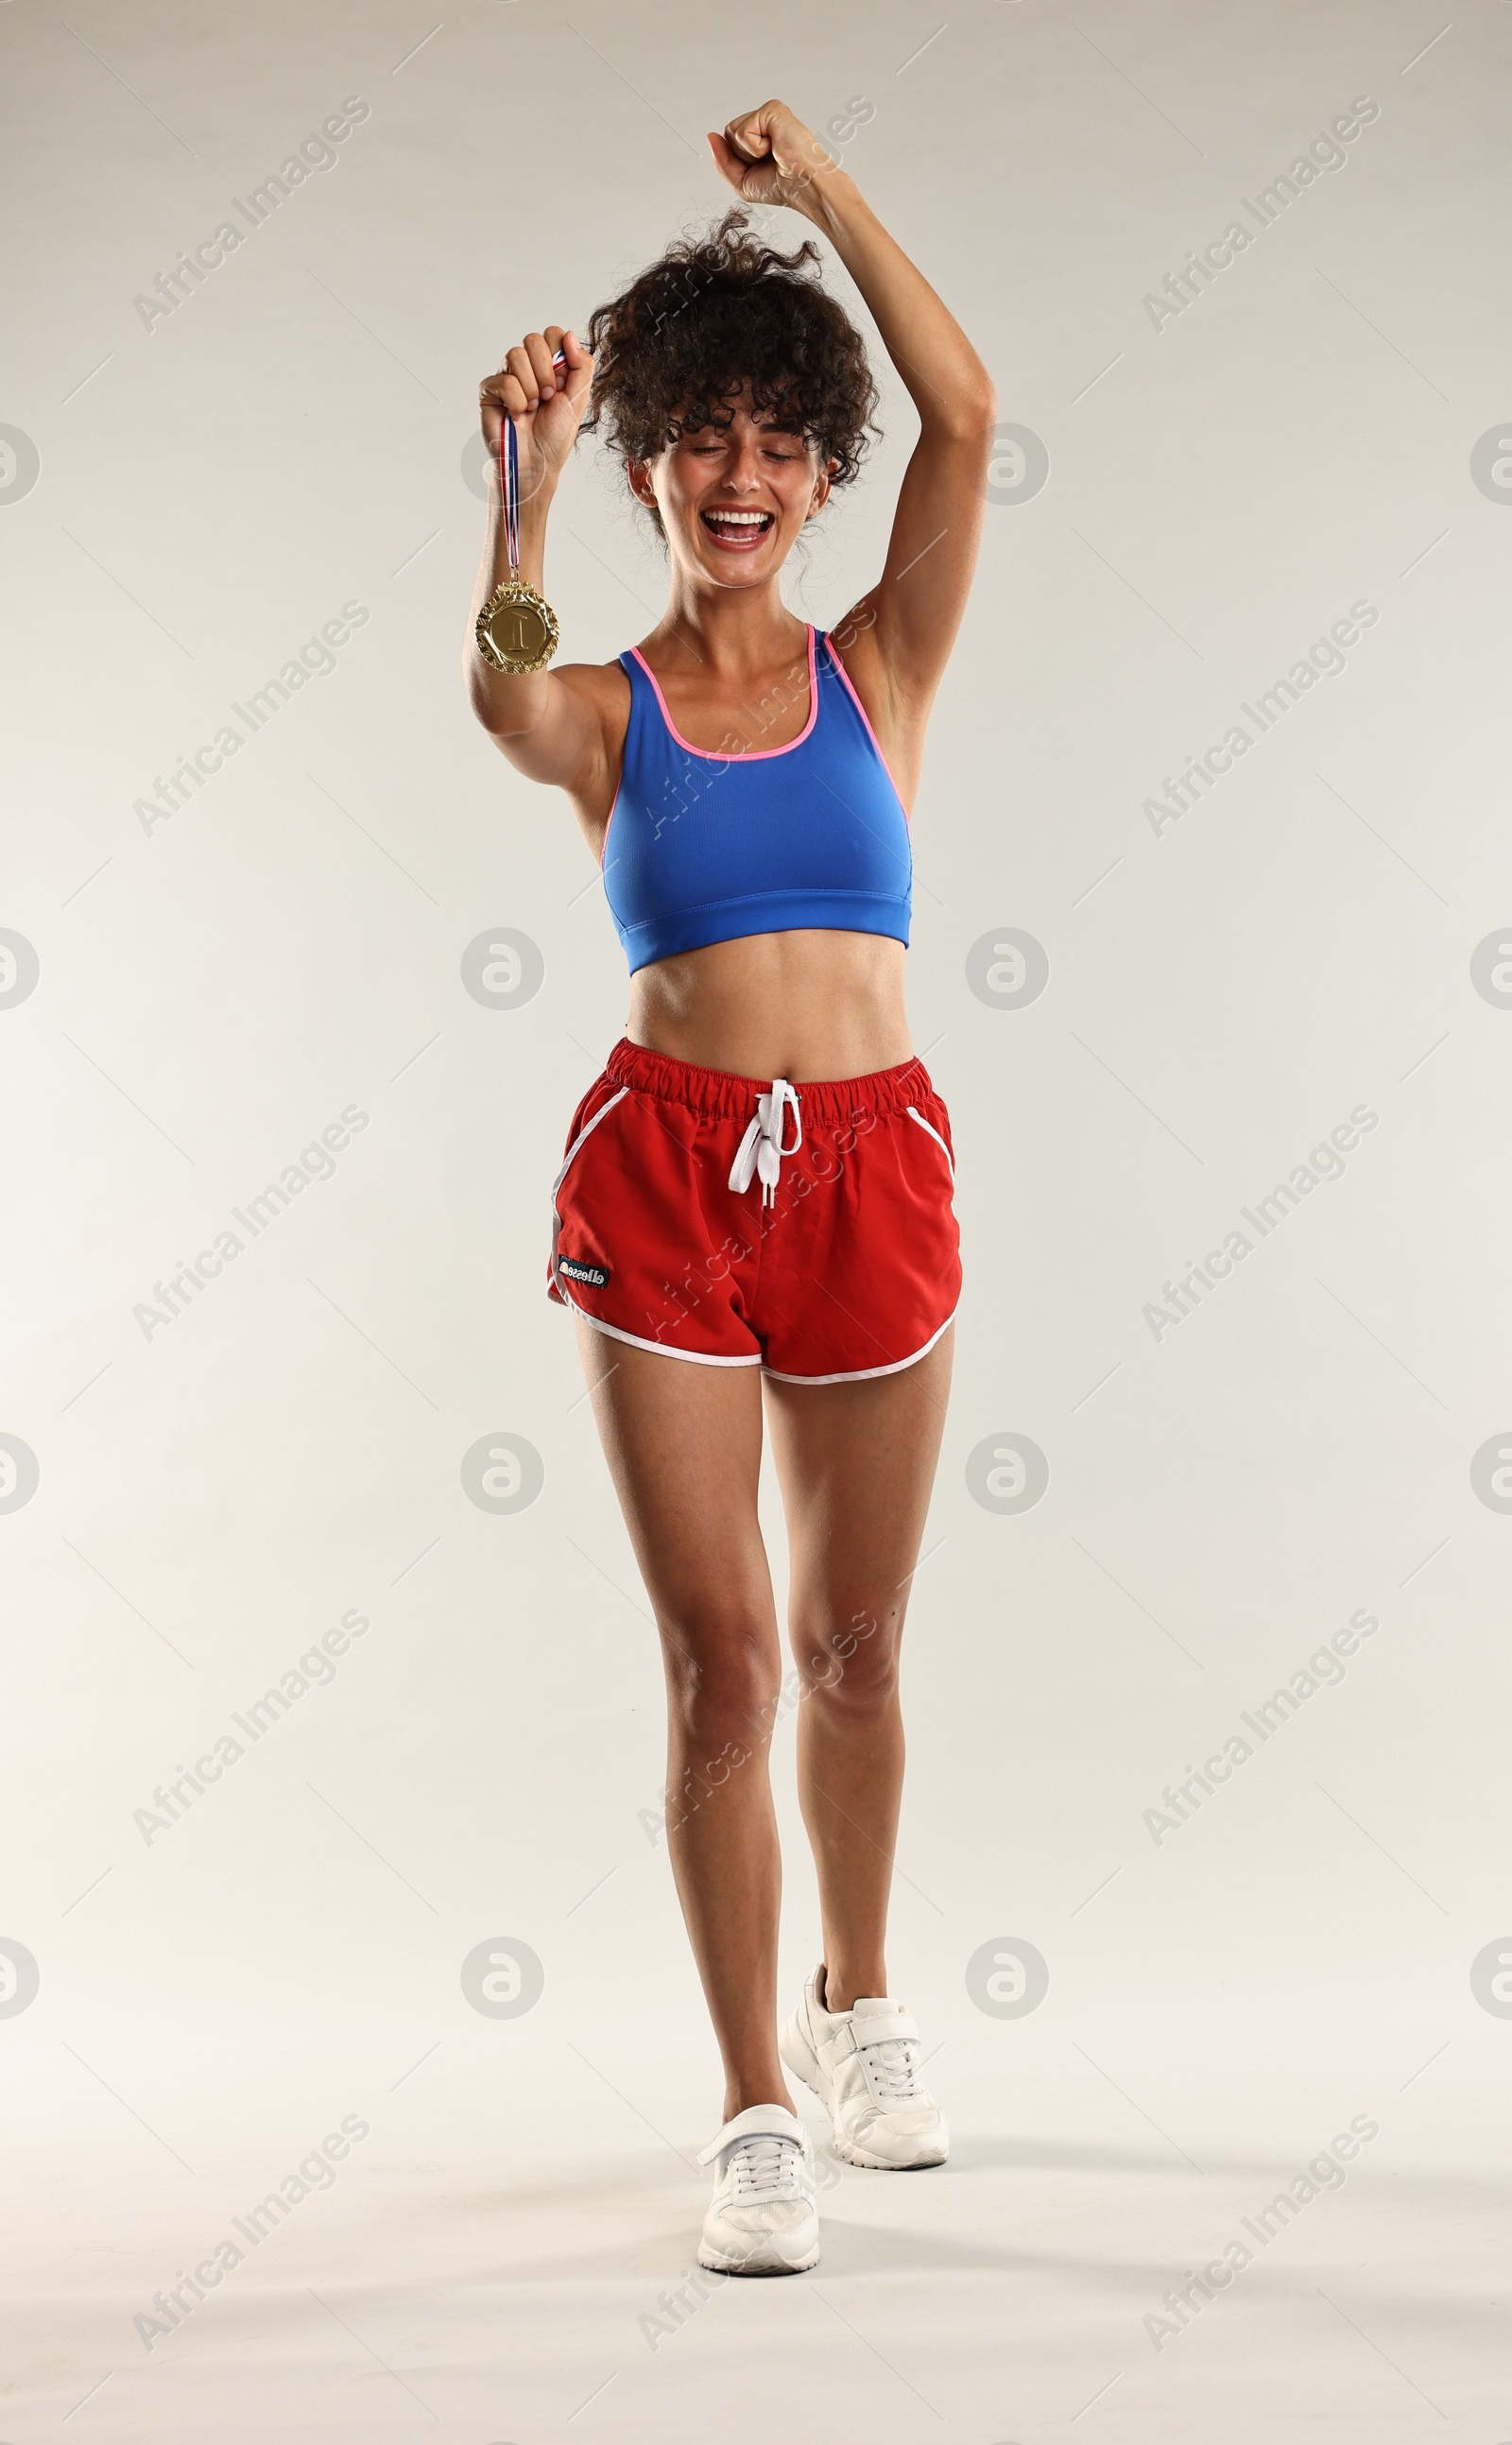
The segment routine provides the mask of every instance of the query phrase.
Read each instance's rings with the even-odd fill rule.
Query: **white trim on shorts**
[[[579,1307],[563,1293],[563,1304],[602,1333],[630,1345],[655,1353],[719,1367],[743,1367],[762,1364],[758,1351],[749,1354],[728,1355],[700,1353],[640,1337],[606,1322]]]
[[[904,1371],[929,1353],[956,1316],[955,1309],[925,1343],[904,1359],[878,1367],[822,1375],[794,1374],[766,1367],[758,1353],[733,1356],[694,1352],[637,1336],[588,1314],[563,1294],[563,1304],[603,1334],[653,1353],[717,1367],[742,1367],[757,1365],[775,1380],[797,1384],[823,1385],[875,1379]]]
[[[943,1135],[928,1123],[913,1105],[909,1104],[905,1108],[906,1114],[930,1135],[944,1153],[950,1172],[952,1187],[955,1182],[954,1165],[949,1147]]]
[[[562,1220],[556,1204],[557,1194],[576,1155],[589,1134],[615,1106],[628,1094],[629,1089],[622,1087],[605,1102],[569,1147],[550,1191],[550,1204],[552,1220],[552,1229],[550,1265],[551,1279],[559,1295],[564,1297],[559,1270],[559,1246]]]
[[[768,1368],[763,1371],[777,1380],[797,1384],[823,1385],[873,1379],[901,1372],[920,1360],[930,1352],[954,1319],[959,1308],[959,1304],[924,1344],[905,1358],[879,1367],[821,1375],[795,1374]]]
[[[588,1137],[611,1110],[629,1093],[629,1089],[622,1087],[604,1103],[569,1148],[551,1189],[551,1203],[554,1220],[559,1227],[561,1219],[556,1211],[555,1198],[572,1161]]]

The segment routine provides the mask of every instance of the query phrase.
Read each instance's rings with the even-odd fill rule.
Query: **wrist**
[[[849,174],[836,163],[815,171],[806,182],[800,197],[796,199],[796,208],[827,235],[833,235],[841,223],[861,201],[859,191]]]
[[[549,507],[557,488],[561,471],[538,471],[522,481],[519,508],[522,524],[538,507],[543,513]],[[490,504],[502,509],[503,482],[496,456],[488,461]]]

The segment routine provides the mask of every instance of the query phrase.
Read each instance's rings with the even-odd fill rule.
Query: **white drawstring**
[[[782,1158],[795,1152],[803,1142],[798,1093],[786,1079],[774,1079],[770,1092],[757,1096],[757,1112],[749,1125],[732,1166],[727,1185],[737,1194],[746,1191],[756,1172],[762,1182],[762,1205],[775,1205]],[[795,1132],[792,1146],[782,1145],[786,1111],[791,1105]]]

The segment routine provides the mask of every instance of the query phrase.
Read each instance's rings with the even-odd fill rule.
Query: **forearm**
[[[848,174],[837,169],[820,172],[809,182],[797,206],[831,243],[861,293],[925,428],[947,433],[977,433],[995,414],[995,396],[987,369],[946,306],[878,219]]]
[[[548,671],[514,676],[495,669],[476,646],[476,625],[480,611],[497,586],[511,575],[502,496],[496,467],[492,472],[489,521],[469,618],[467,669],[470,699],[478,720],[495,737],[514,736],[532,729],[546,712],[549,680]],[[544,560],[547,521],[555,487],[543,487],[520,507],[519,526],[520,577],[544,596]]]

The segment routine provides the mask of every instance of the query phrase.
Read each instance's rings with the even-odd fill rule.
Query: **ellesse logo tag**
[[[588,1286],[601,1288],[607,1285],[611,1278],[608,1270],[596,1264],[587,1263],[559,1255],[557,1260],[559,1271],[570,1280]]]

